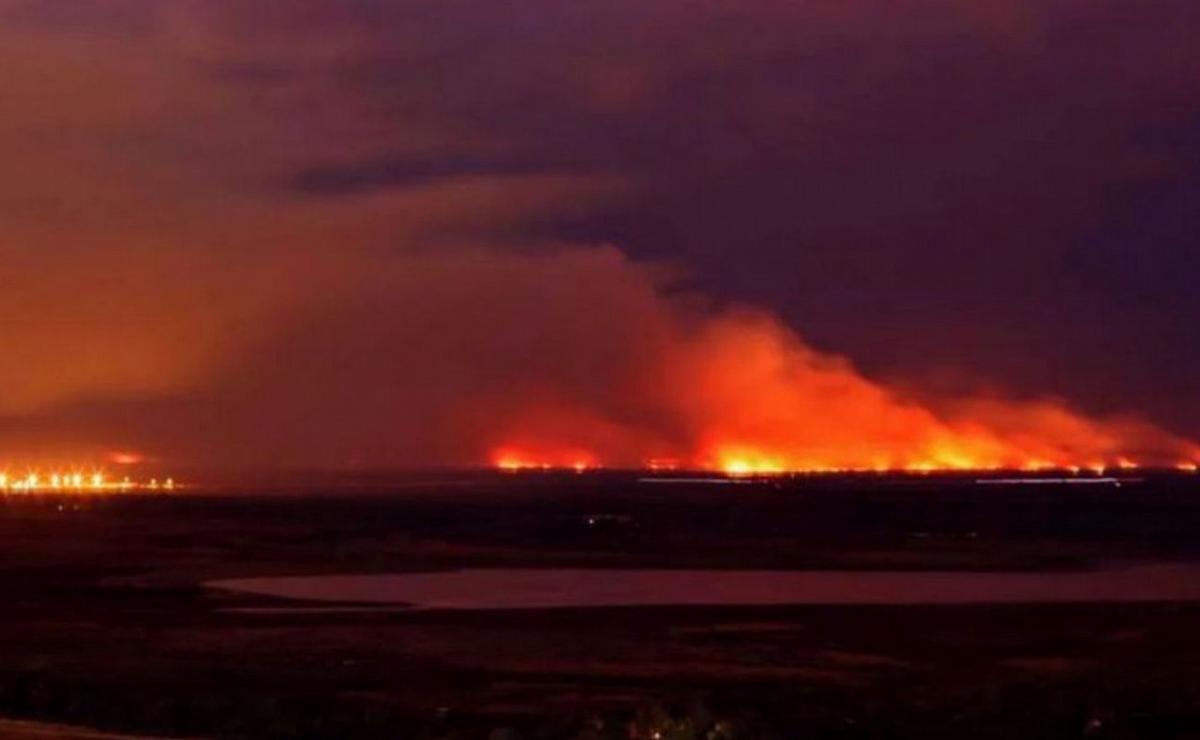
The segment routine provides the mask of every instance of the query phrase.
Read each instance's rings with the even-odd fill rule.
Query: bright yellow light
[[[0,473],[0,493],[59,493],[63,492],[86,493],[124,492],[142,489],[151,490],[175,490],[176,484],[172,478],[167,478],[162,482],[153,480],[146,484],[134,482],[128,476],[119,482],[110,481],[105,472],[99,470],[86,475],[77,471],[58,469],[39,470],[30,468],[23,476],[14,478],[7,473]]]
[[[748,462],[739,459],[735,459],[726,462],[724,465],[724,471],[730,475],[746,475],[751,472],[751,468]]]
[[[512,458],[503,458],[496,461],[496,466],[502,470],[512,472],[518,471],[531,466],[531,465],[522,461]]]
[[[723,461],[721,465],[721,470],[731,476],[776,475],[785,472],[785,467],[774,461],[763,459],[731,458]]]

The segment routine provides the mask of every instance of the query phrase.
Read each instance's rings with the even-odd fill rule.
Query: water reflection
[[[470,569],[440,572],[370,575],[336,575],[237,579],[209,582],[209,587],[260,595],[319,602],[407,605],[421,609],[528,609],[631,606],[700,605],[889,605],[1023,603],[1200,601],[1200,564],[1170,563],[1091,571],[1002,573],[994,572],[945,572],[537,569]]]

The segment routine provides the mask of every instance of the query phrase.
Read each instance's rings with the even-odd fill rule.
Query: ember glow
[[[128,476],[112,477],[104,471],[95,469],[40,469],[10,466],[0,469],[0,494],[71,493],[83,494],[126,493],[136,491],[172,491],[177,488],[173,478],[134,480]],[[24,471],[13,474],[12,470]]]
[[[532,454],[509,448],[505,448],[497,452],[493,457],[493,465],[500,470],[508,472],[518,472],[528,470],[573,470],[579,474],[598,467],[595,457],[589,453],[575,451],[557,455],[547,456]]]

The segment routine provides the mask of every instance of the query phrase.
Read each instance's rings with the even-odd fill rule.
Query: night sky
[[[990,404],[1043,404],[1138,427],[1134,446],[1181,448],[1158,438],[1200,436],[1200,6],[1193,1],[1051,0],[527,0],[517,3],[482,0],[0,0],[0,342],[0,450],[14,458],[98,456],[120,449],[179,464],[366,466],[478,463],[508,441],[548,440],[603,463],[692,454],[720,427],[753,443],[764,424],[842,415],[847,419],[826,441],[815,430],[796,433],[845,450],[857,433],[907,451],[910,410],[962,420],[974,408],[987,428],[1047,423],[1041,412],[998,414]],[[760,351],[764,374],[806,372],[818,403],[780,387],[745,406],[761,386],[738,360]]]

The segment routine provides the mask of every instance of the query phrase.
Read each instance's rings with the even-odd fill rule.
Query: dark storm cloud
[[[617,242],[637,256],[675,258],[696,270],[700,285],[720,296],[774,306],[822,346],[849,352],[873,372],[927,385],[962,376],[1028,393],[1056,392],[1101,409],[1128,403],[1154,409],[1161,418],[1190,429],[1200,397],[1189,377],[1200,363],[1187,338],[1191,292],[1167,265],[1188,265],[1188,250],[1153,235],[1185,216],[1160,203],[1188,160],[1186,152],[1165,150],[1158,138],[1194,113],[1200,94],[1197,9],[1174,0],[1149,7],[1117,2],[991,3],[747,3],[538,4],[521,8],[468,2],[434,6],[407,2],[338,9],[318,2],[306,5],[313,16],[371,39],[365,49],[339,57],[326,71],[385,117],[455,127],[477,142],[470,166],[512,167],[513,157],[529,167],[609,167],[626,171],[646,184],[640,195],[583,222],[556,224],[560,237]],[[374,166],[299,173],[300,180],[335,190],[391,187],[437,169],[385,160]],[[1160,211],[1159,224],[1114,221],[1131,208]],[[1168,381],[1138,356],[1173,359]],[[240,19],[246,34],[261,26],[264,18],[248,8]],[[1115,285],[1088,278],[1105,272],[1120,276]]]
[[[291,178],[290,186],[301,192],[317,195],[350,195],[379,189],[417,186],[441,178],[494,174],[539,174],[528,161],[505,162],[493,159],[446,156],[432,159],[386,158],[364,162],[318,165],[303,168]]]
[[[1078,263],[1072,266],[1085,286],[1108,294],[1115,305],[1126,308],[1141,306],[1169,313],[1200,309],[1200,295],[1194,289],[1193,277],[1200,266],[1200,251],[1195,243],[1200,230],[1200,116],[1188,118],[1172,129],[1159,128],[1141,135],[1143,151],[1149,162],[1145,173],[1114,184],[1104,216],[1098,227],[1070,253]]]

